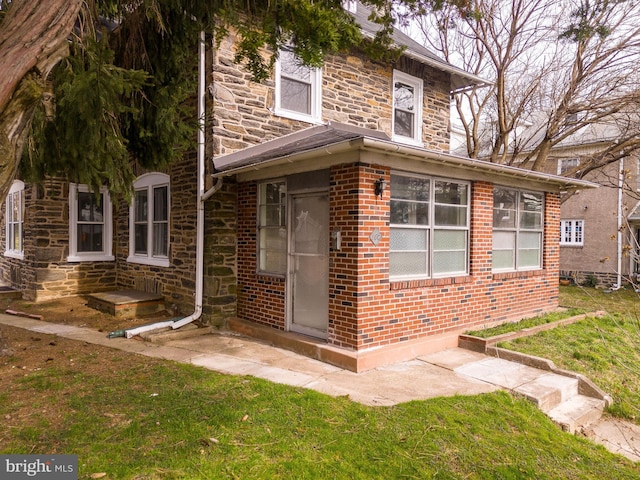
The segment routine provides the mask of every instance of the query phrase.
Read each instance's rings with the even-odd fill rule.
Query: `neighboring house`
[[[640,208],[639,155],[635,153],[599,169],[588,173],[583,178],[601,186],[596,189],[580,190],[566,196],[561,207],[560,246],[560,275],[581,284],[599,284],[606,287],[622,286],[630,281],[634,282],[639,271]],[[601,126],[592,126],[571,137],[551,153],[551,166],[557,170],[553,173],[563,174],[579,171],[581,163],[603,145],[616,141],[615,130]]]
[[[248,73],[234,63],[234,44],[231,36],[208,52],[213,67],[207,76],[207,106],[214,123],[205,140],[214,160],[205,164],[213,178],[205,190],[201,150],[163,172],[139,172],[132,205],[111,204],[107,191],[100,192],[101,203],[83,186],[52,179],[39,187],[16,182],[6,204],[5,254],[0,263],[3,280],[23,290],[25,297],[39,300],[125,288],[157,292],[181,315],[201,310],[205,321],[213,323],[229,322],[237,328],[260,325],[288,334],[293,348],[357,371],[387,362],[457,345],[458,333],[555,309],[558,302],[560,191],[590,187],[589,183],[449,155],[449,92],[483,81],[446,63],[398,31],[394,40],[408,49],[394,65],[371,61],[358,51],[328,57],[322,70],[301,66],[289,51],[282,51],[272,80],[259,85],[250,81]],[[367,33],[376,31],[361,6],[355,15]]]

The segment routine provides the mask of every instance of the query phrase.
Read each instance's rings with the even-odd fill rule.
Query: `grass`
[[[80,479],[104,472],[108,479],[214,479],[231,478],[254,479],[380,479],[403,478],[436,479],[563,479],[639,478],[639,467],[583,439],[560,432],[533,404],[501,392],[473,397],[455,397],[411,402],[393,407],[366,407],[344,398],[332,398],[313,391],[288,387],[253,378],[226,376],[188,365],[143,359],[138,370],[97,377],[76,372],[68,381],[72,387],[63,397],[67,412],[62,419],[48,419],[44,404],[57,393],[42,390],[42,380],[22,382],[20,388],[33,389],[41,404],[28,426],[14,425],[0,434],[0,453],[52,452],[78,454]],[[11,415],[11,393],[3,392],[1,414]],[[38,379],[50,375],[57,381],[64,372],[41,369]]]
[[[466,332],[467,334],[482,338],[487,338],[528,328],[553,322],[581,314],[585,313],[585,309],[581,308],[568,308],[568,309],[530,318],[525,319],[518,322],[512,322],[485,329]]]
[[[570,287],[562,287],[560,303],[590,310],[603,309],[609,313],[601,318],[589,318],[577,323],[508,342],[501,342],[498,346],[550,359],[559,367],[584,374],[613,397],[614,403],[609,412],[614,415],[640,424],[640,323],[638,316],[640,304],[638,296],[635,292],[628,290],[606,293],[592,288]]]

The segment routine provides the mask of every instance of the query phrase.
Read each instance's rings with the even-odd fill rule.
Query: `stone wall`
[[[116,271],[114,262],[66,262],[69,251],[69,187],[66,181],[59,179],[48,179],[41,186],[25,185],[24,260],[4,257],[2,263],[2,280],[14,288],[23,290],[23,297],[36,302],[65,296],[87,294],[112,289],[116,284]]]
[[[392,78],[394,68],[424,80],[423,104],[423,138],[426,148],[438,151],[449,152],[449,116],[450,80],[449,75],[403,57],[394,65],[369,61],[362,53],[353,52],[340,56],[328,56],[322,71],[322,122],[332,121],[382,131],[391,137],[392,115]],[[227,37],[213,51],[213,75],[209,88],[214,100],[213,136],[214,154],[225,155],[314,125],[278,116],[273,113],[275,102],[275,83],[272,78],[259,84],[252,81],[249,73],[233,62],[235,52],[232,37]]]

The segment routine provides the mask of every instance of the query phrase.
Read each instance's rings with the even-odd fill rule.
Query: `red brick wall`
[[[329,281],[330,285],[328,343],[338,346],[358,350],[397,343],[443,333],[474,328],[529,316],[558,307],[558,254],[559,202],[557,194],[547,194],[545,209],[545,245],[542,270],[530,272],[492,274],[491,268],[493,185],[485,182],[472,182],[470,250],[470,274],[466,276],[438,279],[395,282],[389,283],[389,188],[385,190],[382,199],[374,195],[374,181],[381,177],[390,185],[389,168],[357,164],[333,167],[331,173],[330,212],[331,231],[340,230],[342,238],[341,250],[331,250]],[[284,322],[286,306],[285,283],[283,278],[256,275],[256,184],[240,185],[238,213],[239,217],[238,312],[240,317],[279,328],[285,328]],[[376,246],[370,237],[377,228],[381,238]]]
[[[238,259],[237,311],[240,318],[250,320],[280,329],[285,329],[286,308],[285,277],[257,274],[257,183],[245,183],[238,186],[238,243],[237,247]]]

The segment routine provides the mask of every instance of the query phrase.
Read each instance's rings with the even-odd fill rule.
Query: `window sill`
[[[170,265],[169,258],[165,259],[144,257],[129,256],[127,259],[127,263],[132,263],[146,265],[162,267],[169,267]]]
[[[302,113],[280,109],[274,109],[274,115],[293,120],[296,120],[314,124],[319,125],[323,123],[321,118],[316,116],[311,115],[307,115]]]
[[[67,262],[71,263],[84,262],[91,262],[110,261],[114,261],[115,257],[111,255],[106,255],[97,254],[93,255],[71,255],[67,257]]]
[[[8,258],[12,258],[20,260],[24,260],[24,253],[22,252],[9,251],[5,251],[4,254],[4,256]]]
[[[401,290],[440,286],[463,284],[472,282],[472,278],[469,274],[463,276],[441,278],[422,279],[412,280],[391,280],[390,285],[390,290]]]
[[[424,148],[424,143],[421,141],[413,138],[400,136],[392,135],[392,141],[398,143],[412,146]]]
[[[539,269],[535,270],[512,271],[508,272],[493,272],[493,280],[498,280],[515,279],[535,277],[539,276],[543,276],[547,273],[545,269]]]
[[[584,244],[560,244],[560,247],[563,248],[578,248],[582,249],[584,246]]]

